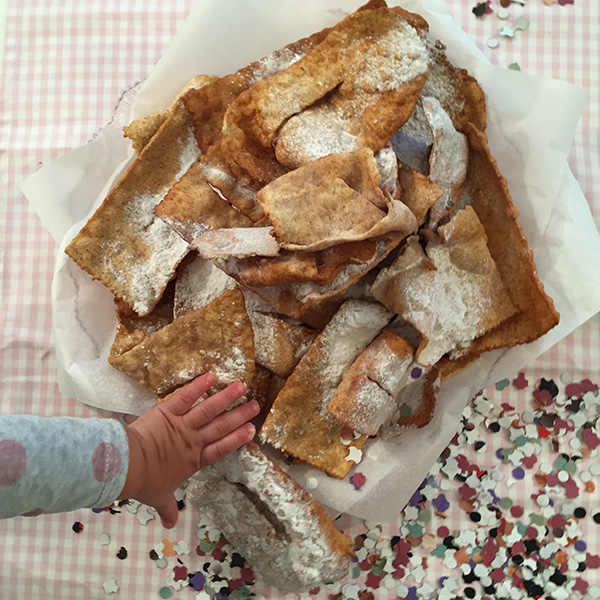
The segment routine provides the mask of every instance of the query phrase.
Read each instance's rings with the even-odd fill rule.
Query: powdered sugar
[[[321,335],[321,341],[323,349],[323,356],[322,367],[319,376],[323,392],[321,410],[323,415],[328,415],[327,406],[342,379],[343,375],[350,367],[359,355],[391,319],[392,315],[387,309],[380,304],[356,300],[348,300],[336,313]]]
[[[146,315],[151,311],[162,294],[163,289],[174,274],[178,264],[188,252],[188,244],[163,221],[155,216],[154,210],[171,187],[167,186],[157,192],[141,194],[131,199],[124,209],[124,217],[130,226],[132,237],[137,241],[133,249],[137,253],[128,260],[127,256],[132,250],[126,239],[115,239],[111,245],[111,253],[105,256],[105,263],[115,278],[131,290],[132,299],[132,308],[140,315]],[[188,127],[184,138],[179,141],[178,170],[173,175],[171,185],[177,181],[197,159],[200,153],[192,130]],[[140,247],[147,257],[147,261],[140,260]]]
[[[284,70],[305,56],[303,53],[297,53],[286,47],[277,50],[270,55],[258,61],[258,66],[253,72],[253,83],[263,80]]]
[[[174,317],[177,318],[209,304],[213,300],[226,291],[233,288],[237,285],[234,279],[216,267],[212,263],[198,256],[178,272],[175,288]]]
[[[393,90],[397,90],[410,81],[427,72],[429,68],[429,55],[426,45],[415,29],[405,22],[398,20],[395,27],[391,27],[384,35],[370,41],[365,51],[359,54],[360,61],[356,66],[354,82],[355,87],[368,93],[377,92],[381,93]]]
[[[276,468],[270,460],[257,448],[243,447],[213,466],[203,470],[192,482],[189,496],[201,509],[203,513],[208,513],[226,536],[251,563],[256,565],[267,582],[284,590],[302,591],[340,578],[347,572],[349,556],[341,550],[332,548],[328,536],[323,534],[323,526],[309,496],[287,476]],[[200,485],[208,476],[211,480],[207,486]],[[221,475],[224,479],[216,479],[213,473]]]

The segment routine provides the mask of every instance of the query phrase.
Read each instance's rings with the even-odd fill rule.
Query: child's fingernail
[[[252,408],[254,413],[257,414],[260,412],[260,406],[257,402],[253,400],[251,403],[252,404]]]
[[[255,425],[249,424],[247,426],[248,439],[249,441],[253,439],[255,435],[256,431]]]
[[[209,373],[207,374],[206,375],[206,383],[211,386],[216,382],[216,378],[213,374]]]
[[[243,395],[246,393],[247,389],[244,383],[240,382],[239,381],[237,385],[240,394]]]

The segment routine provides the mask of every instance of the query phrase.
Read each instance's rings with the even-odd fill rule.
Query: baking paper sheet
[[[361,463],[352,469],[365,474],[366,484],[357,492],[347,480],[337,481],[312,467],[298,466],[287,469],[305,487],[308,476],[316,479],[318,485],[310,493],[333,509],[380,522],[394,520],[459,427],[462,410],[471,396],[487,385],[514,374],[600,310],[600,272],[588,258],[600,256],[600,237],[580,188],[567,165],[567,156],[586,98],[585,91],[568,84],[491,66],[469,37],[446,12],[443,2],[436,0],[405,0],[401,6],[423,15],[429,21],[431,34],[446,43],[450,59],[476,76],[487,95],[490,146],[508,183],[526,235],[533,249],[540,277],[561,315],[561,324],[535,343],[503,351],[493,351],[444,384],[434,419],[427,427],[405,433],[398,442],[370,441]],[[107,360],[116,325],[112,295],[67,258],[63,251],[107,194],[134,156],[120,129],[132,119],[165,107],[188,78],[200,73],[223,75],[233,71],[292,41],[335,23],[361,4],[356,1],[217,0],[200,0],[140,90],[126,94],[110,124],[86,145],[43,167],[23,184],[22,189],[54,237],[60,242],[52,291],[54,333],[61,393],[102,409],[139,414],[155,403],[151,394],[108,365]]]

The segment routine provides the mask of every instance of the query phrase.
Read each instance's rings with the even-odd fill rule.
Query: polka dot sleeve
[[[21,515],[30,516],[43,513],[63,512],[86,507],[102,507],[111,504],[118,496],[124,486],[129,462],[129,448],[125,430],[117,421],[110,419],[47,418],[24,415],[0,415],[0,519]]]

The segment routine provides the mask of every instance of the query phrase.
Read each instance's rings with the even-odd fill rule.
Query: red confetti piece
[[[437,534],[439,537],[444,538],[448,536],[449,534],[450,533],[448,528],[444,526],[440,526],[437,530]]]
[[[464,484],[459,488],[459,492],[462,498],[467,500],[475,497],[477,492],[466,484]]]
[[[515,505],[510,508],[510,512],[513,517],[516,518],[520,518],[523,514],[523,509],[521,506]]]
[[[600,440],[596,434],[590,429],[583,429],[583,442],[592,450],[600,445]]]
[[[593,555],[588,553],[586,559],[586,564],[588,568],[595,569],[600,568],[600,556],[598,555]]]
[[[520,390],[525,389],[529,384],[523,372],[520,372],[518,376],[512,382],[515,387]]]
[[[245,584],[244,580],[241,578],[237,579],[228,581],[228,586],[231,591],[235,590],[240,588],[244,586]]]
[[[188,572],[186,567],[184,566],[175,566],[173,570],[174,572],[174,580],[176,581],[183,580],[187,580],[188,576]]]
[[[367,574],[366,582],[366,586],[372,589],[378,589],[380,585],[381,579],[382,578],[378,577],[372,573]]]
[[[545,427],[539,426],[538,429],[538,436],[541,438],[547,438],[550,434],[550,433]]]
[[[588,589],[588,583],[580,577],[577,577],[575,581],[575,585],[573,586],[573,590],[580,592],[582,594],[586,594]]]
[[[216,560],[220,562],[222,562],[225,557],[225,553],[222,549],[217,547],[212,552],[212,557]]]
[[[362,473],[358,472],[356,473],[350,477],[350,483],[354,486],[355,490],[359,490],[364,484],[366,482],[366,478]]]
[[[247,568],[242,568],[240,573],[241,577],[242,580],[247,583],[253,582],[255,581],[255,577],[254,573],[251,569]]]
[[[532,455],[532,456],[522,458],[521,461],[525,466],[525,467],[530,469],[534,467],[537,461],[537,457]]]
[[[574,383],[570,383],[570,384],[566,386],[565,392],[568,397],[573,397],[580,398],[582,395],[582,389],[580,385],[581,384]]]
[[[580,385],[584,392],[597,392],[599,388],[597,384],[592,383],[589,379],[585,379],[583,380],[582,380]]]

